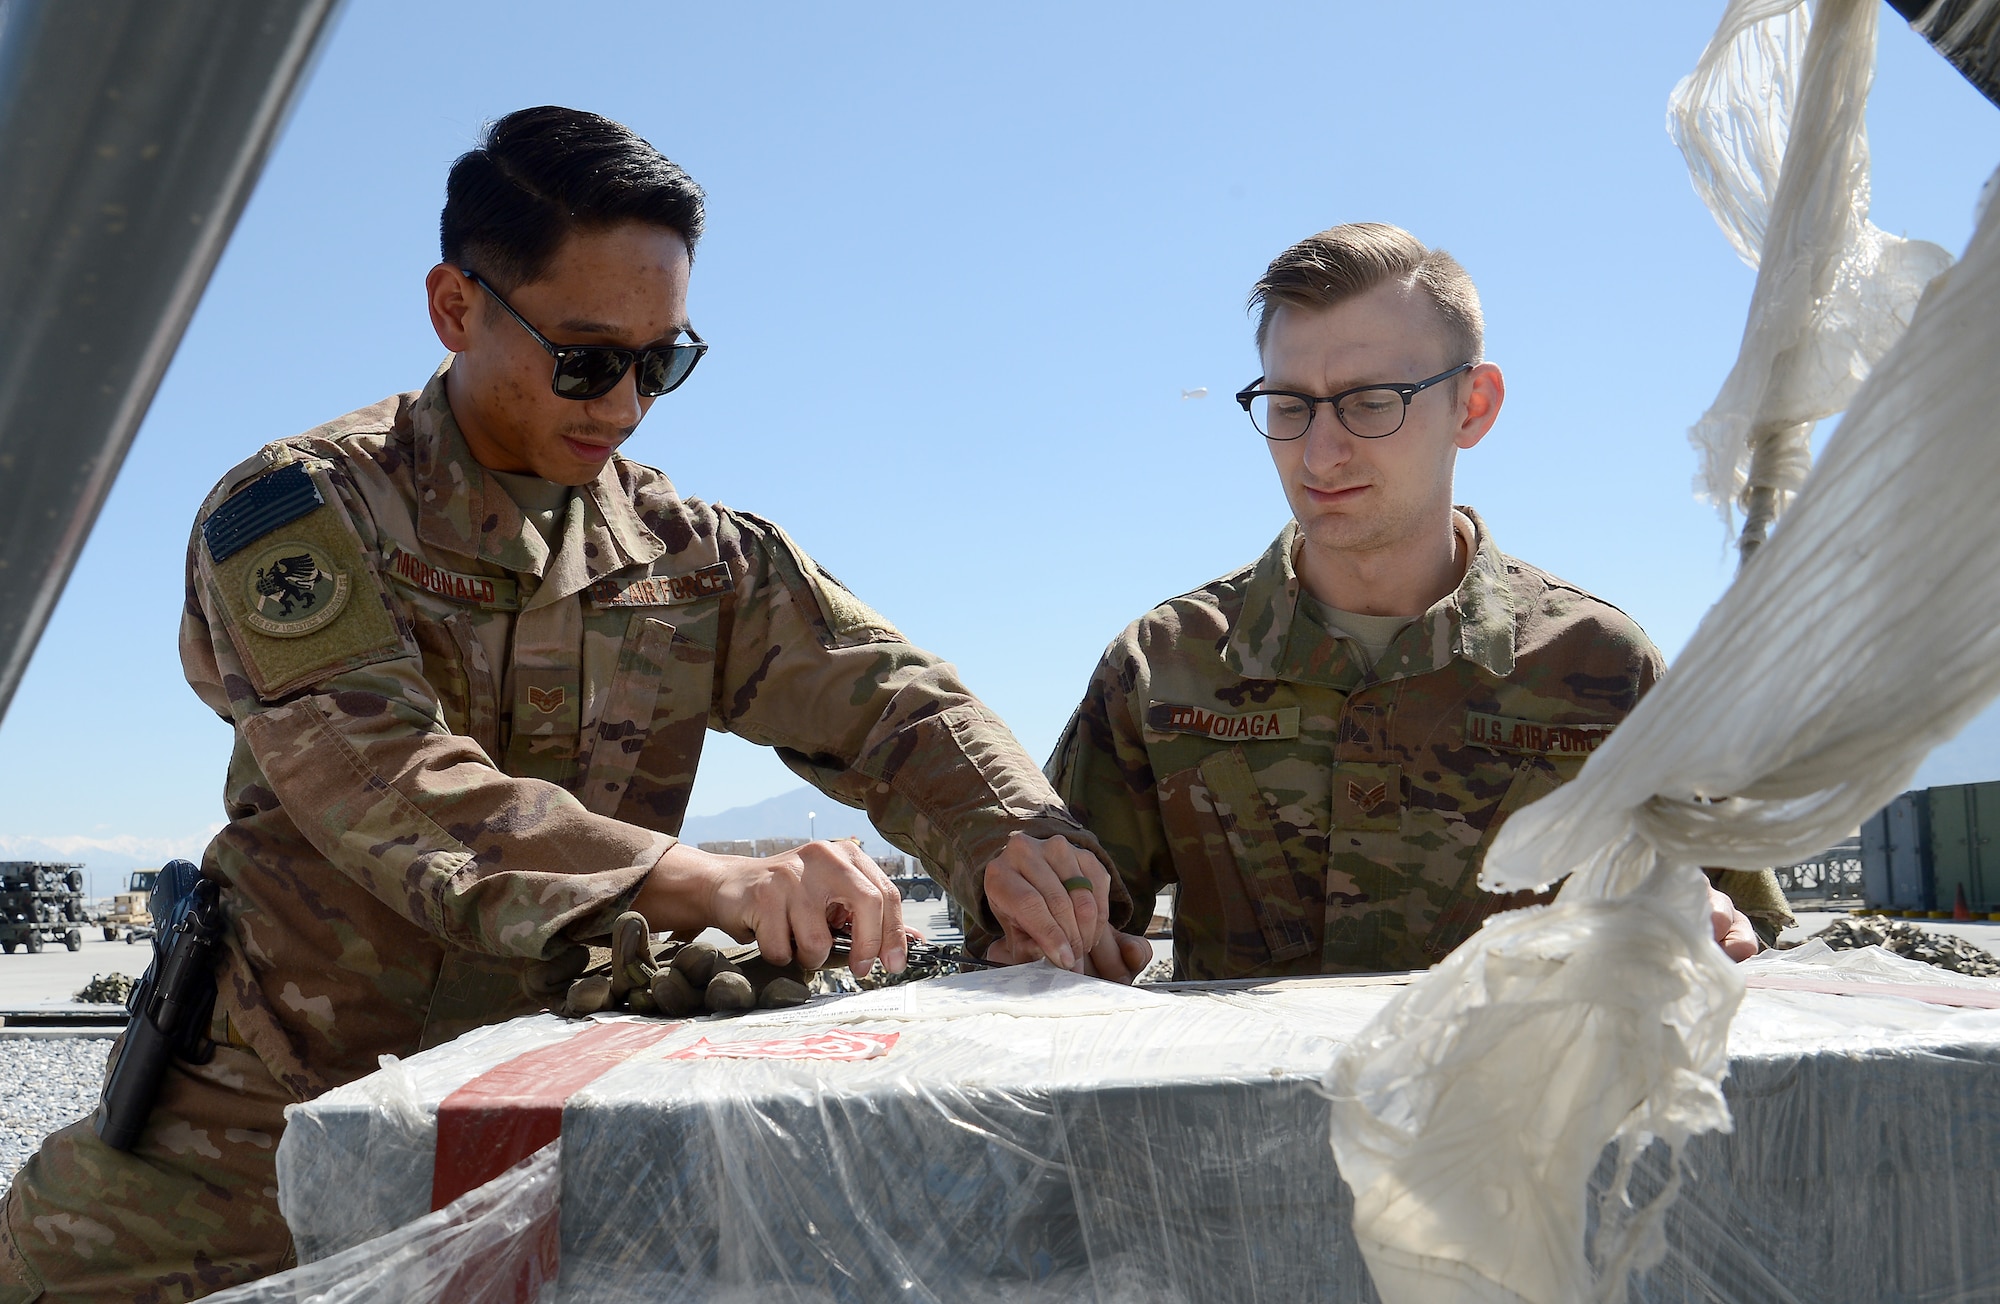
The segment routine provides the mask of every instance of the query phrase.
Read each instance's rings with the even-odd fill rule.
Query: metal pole
[[[1899,14],[1990,101],[2000,107],[2000,0],[1887,0],[1891,7]]]
[[[337,0],[0,0],[0,440],[0,718],[4,714],[144,414],[339,5]]]

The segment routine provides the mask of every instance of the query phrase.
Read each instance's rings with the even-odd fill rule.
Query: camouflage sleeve
[[[1708,871],[1711,881],[1727,895],[1739,911],[1749,918],[1760,941],[1765,948],[1775,947],[1782,931],[1796,923],[1774,871],[1767,868],[1753,871],[1714,869]]]
[[[983,871],[1016,831],[1039,839],[1059,835],[1102,855],[1096,841],[1066,809],[1007,727],[966,688],[951,665],[906,641],[901,633],[833,578],[774,525],[746,513],[718,509],[718,541],[736,579],[721,633],[711,727],[775,748],[786,765],[836,801],[865,810],[874,826],[897,847],[923,860],[966,910],[968,922],[995,927],[983,894]],[[1113,902],[1114,924],[1130,919],[1130,903],[1121,896]]]
[[[334,463],[311,467],[326,505],[271,535],[297,550],[309,524],[319,532],[311,554],[346,585],[339,618],[305,636],[269,638],[250,625],[229,559],[217,564],[199,526],[190,541],[180,646],[185,675],[201,700],[234,722],[237,766],[254,765],[264,781],[249,788],[282,810],[313,850],[393,910],[451,945],[484,953],[542,958],[574,939],[604,935],[674,838],[588,812],[567,791],[550,783],[505,775],[473,740],[450,733],[408,628],[397,620],[371,561],[381,551],[359,494]],[[296,856],[297,850],[280,845],[268,854]]]
[[[1133,901],[1133,916],[1141,925],[1150,920],[1159,890],[1177,879],[1159,806],[1156,782],[1141,732],[1142,711],[1134,711],[1135,689],[1144,677],[1144,655],[1131,630],[1104,652],[1084,695],[1050,758],[1048,771],[1058,795],[1097,837],[1110,857],[1109,864]],[[1146,700],[1141,689],[1135,700]]]

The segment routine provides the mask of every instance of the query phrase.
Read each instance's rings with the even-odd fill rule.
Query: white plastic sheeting
[[[1746,514],[1744,536],[1753,548],[1804,481],[1810,462],[1808,437],[1815,422],[1844,408],[1870,369],[1903,332],[1923,287],[1951,261],[1937,245],[1888,235],[1870,222],[1869,159],[1864,114],[1873,68],[1879,0],[1733,0],[1695,70],[1673,90],[1668,129],[1686,157],[1694,186],[1741,257],[1759,272],[1739,358],[1712,407],[1690,433],[1702,460],[1697,486],[1729,518],[1739,506]]]
[[[1634,1202],[1613,1181],[1587,1255],[1584,1174],[1608,1140],[1628,1159],[1656,1139],[1675,1154],[1691,1137],[1731,1125],[1719,1083],[1725,1035],[1743,984],[1708,938],[1702,865],[1747,868],[1792,862],[1836,841],[1905,786],[1924,756],[2000,692],[2000,512],[2000,215],[1989,207],[1962,263],[1931,284],[1904,335],[1868,378],[1774,538],[1749,561],[1665,677],[1568,786],[1511,818],[1485,862],[1482,884],[1504,892],[1570,878],[1551,907],[1498,918],[1394,1002],[1334,1062],[1334,1149],[1357,1194],[1356,1233],[1387,1301],[1623,1300],[1627,1271],[1658,1260],[1673,1182]],[[1859,3],[1825,0],[1817,20],[1847,22],[1847,41],[1873,40]],[[1856,178],[1792,183],[1796,132],[1776,208],[1792,193],[1833,195]],[[1755,194],[1747,185],[1721,213],[1754,237]],[[1814,45],[1858,93],[1866,78],[1839,47]],[[1838,167],[1854,154],[1818,146],[1814,167]],[[1780,7],[1736,3],[1730,23]],[[1765,349],[1756,312],[1744,357]],[[1777,41],[1783,23],[1752,36]]]
[[[280,1150],[281,1203],[307,1266],[218,1297],[218,1304],[527,1300],[535,1226],[549,1206],[541,1175],[560,1168],[560,1268],[544,1299],[743,1301],[1269,1301],[1273,1304],[1364,1304],[1377,1298],[1349,1230],[1351,1206],[1327,1145],[1320,1067],[1382,1009],[1404,979],[1319,979],[1133,991],[1035,966],[816,1002],[800,1010],[686,1024],[569,1098],[559,1144],[434,1214],[428,1212],[441,1102],[523,1054],[561,1056],[591,1029],[544,1016],[480,1031],[293,1109]],[[1688,1150],[1694,1171],[1665,1225],[1666,1259],[1635,1282],[1644,1304],[1797,1301],[1825,1304],[1988,1298],[2000,1291],[2000,1263],[1991,1252],[1991,1210],[2000,1204],[2000,1008],[1957,1008],[1889,995],[1899,990],[2000,1003],[2000,981],[1958,978],[1881,953],[1814,950],[1765,956],[1742,968],[1752,985],[1729,1043],[1735,1133],[1697,1137]],[[883,1055],[847,1062],[684,1057],[694,1045],[739,1049],[780,1037],[806,1042],[834,1028],[897,1041]],[[1657,1150],[1635,1164],[1634,1185],[1655,1192],[1671,1173]],[[1758,988],[1772,979],[1828,988],[1859,979],[1867,995]],[[1617,1180],[1615,1157],[1593,1157],[1593,1192]]]

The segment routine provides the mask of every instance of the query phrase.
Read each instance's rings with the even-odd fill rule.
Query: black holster
[[[198,869],[187,861],[173,861],[160,872],[149,903],[155,923],[152,962],[126,1003],[131,1017],[117,1057],[106,1078],[94,1122],[95,1133],[111,1148],[129,1152],[142,1136],[170,1057],[201,1065],[213,1058],[214,1046],[207,1035],[216,993],[213,968],[226,925],[216,882],[202,878]]]

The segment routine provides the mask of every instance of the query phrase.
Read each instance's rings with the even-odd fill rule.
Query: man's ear
[[[438,338],[447,350],[455,354],[467,351],[470,344],[469,325],[478,293],[477,288],[458,268],[446,263],[438,263],[427,275],[426,286],[430,318]]]
[[[1481,362],[1464,379],[1466,395],[1458,429],[1454,435],[1454,444],[1460,449],[1469,449],[1480,442],[1496,421],[1504,400],[1505,389],[1504,378],[1499,367],[1491,362]]]

